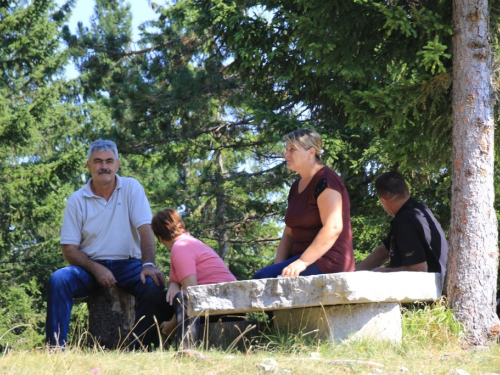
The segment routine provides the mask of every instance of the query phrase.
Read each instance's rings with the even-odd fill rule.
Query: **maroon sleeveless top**
[[[352,236],[350,214],[350,203],[347,191],[343,182],[336,172],[327,167],[324,167],[317,172],[302,193],[298,193],[299,179],[294,182],[290,190],[288,198],[288,206],[285,216],[285,223],[291,229],[293,241],[292,250],[292,256],[298,255],[303,253],[313,241],[323,225],[322,224],[317,203],[317,193],[321,193],[326,188],[330,188],[340,193],[342,198],[342,211],[343,229],[333,246],[320,258],[315,263],[323,273],[331,273],[353,271],[355,267],[353,251]]]

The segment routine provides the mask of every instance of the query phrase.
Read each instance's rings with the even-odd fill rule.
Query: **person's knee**
[[[252,278],[253,279],[276,278],[275,277],[277,276],[270,267],[266,267],[257,271]]]
[[[146,283],[141,286],[142,291],[141,291],[144,295],[145,297],[150,295],[150,294],[154,295],[158,295],[160,293],[164,293],[165,288],[161,285],[158,286],[150,277],[146,277]]]
[[[265,270],[261,269],[259,270],[253,275],[252,279],[259,279],[266,278],[262,275],[264,275],[264,271]]]
[[[188,300],[187,292],[185,291],[180,291],[174,296],[173,303],[174,309],[176,312],[176,314],[182,314],[183,316],[187,316]]]
[[[133,288],[127,289],[129,288],[123,288],[135,296],[137,305],[147,304],[151,301],[153,301],[158,297],[162,295],[165,299],[165,292],[163,286],[157,286],[152,279],[148,277],[145,284],[139,281],[139,283]]]
[[[69,266],[55,271],[50,277],[48,285],[48,295],[54,295],[65,296],[65,298],[79,298],[87,296],[94,290],[97,284],[94,278],[86,271],[84,269],[77,266]]]
[[[48,287],[49,285],[49,291],[52,290],[60,290],[61,288],[65,288],[68,284],[72,277],[72,275],[67,268],[64,268],[56,270],[49,279]]]
[[[176,293],[174,297],[174,303],[181,304],[181,305],[186,304],[187,304],[187,292],[185,291],[180,291]]]

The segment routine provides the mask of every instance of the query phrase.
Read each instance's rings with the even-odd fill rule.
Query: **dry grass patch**
[[[362,374],[450,374],[452,370],[461,369],[470,374],[500,374],[500,344],[494,344],[487,348],[464,349],[462,345],[462,328],[445,305],[443,300],[429,306],[410,306],[405,309],[403,315],[403,342],[398,344],[361,340],[351,341],[333,345],[313,338],[309,335],[294,335],[276,331],[267,331],[260,337],[242,342],[242,350],[205,349],[194,352],[179,353],[172,350],[158,350],[150,353],[117,351],[71,346],[64,352],[51,352],[44,348],[29,350],[14,350],[3,353],[0,362],[0,375],[15,374],[29,375],[60,374],[169,374],[184,375],[201,374],[205,375],[216,374],[227,375],[238,374],[341,374],[345,373]]]
[[[0,374],[21,374],[25,375],[64,374],[180,374],[222,374],[226,375],[267,373],[296,374],[354,373],[361,374],[376,373],[393,374],[405,372],[412,374],[446,374],[455,369],[461,369],[473,374],[492,373],[500,369],[500,345],[495,345],[486,350],[470,351],[460,349],[439,353],[417,344],[412,351],[404,351],[399,347],[378,343],[360,342],[337,345],[319,345],[319,351],[286,352],[275,350],[268,352],[258,349],[253,351],[229,353],[219,350],[201,351],[204,358],[197,355],[187,356],[179,356],[173,351],[157,351],[152,353],[107,351],[101,352],[79,349],[56,353],[40,350],[25,352],[12,352],[4,355],[0,362]]]

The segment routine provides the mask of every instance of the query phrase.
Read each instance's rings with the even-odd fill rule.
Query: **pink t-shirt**
[[[188,233],[182,233],[174,243],[171,250],[171,258],[170,281],[179,282],[187,276],[195,274],[197,278],[198,285],[210,284],[236,281],[236,279],[219,256],[212,248],[192,236]]]

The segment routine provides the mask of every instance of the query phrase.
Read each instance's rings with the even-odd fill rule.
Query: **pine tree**
[[[254,2],[215,0],[195,0],[200,12],[199,27],[209,28],[216,37],[213,49],[224,55],[230,72],[239,75],[265,110],[262,118],[287,118],[295,115],[304,125],[314,127],[325,136],[325,161],[342,176],[350,191],[356,257],[378,245],[383,228],[389,221],[377,207],[372,184],[376,175],[384,171],[397,168],[408,176],[413,193],[432,204],[436,215],[446,227],[449,220],[449,155],[451,148],[451,110],[450,104],[451,81],[451,10],[449,1],[424,2],[420,1],[290,1],[276,0],[257,6]],[[277,132],[284,131],[277,125]]]
[[[63,79],[63,70],[69,55],[60,48],[60,32],[70,10],[71,2],[56,10],[52,1],[11,1],[0,4],[0,224],[0,297],[2,308],[0,326],[4,332],[20,323],[33,325],[42,331],[44,317],[42,292],[52,270],[63,262],[59,244],[59,232],[61,219],[65,204],[64,199],[74,187],[82,170],[80,166],[82,151],[80,144],[72,142],[78,136],[84,116],[76,104],[75,87]],[[2,336],[8,343],[26,330],[25,325]]]
[[[497,40],[498,32],[496,9],[490,15],[487,1],[455,1],[455,16],[452,24],[452,0],[424,1],[403,0],[315,1],[269,1],[261,5],[247,1],[195,0],[203,15],[201,25],[212,28],[218,48],[232,59],[230,70],[240,75],[266,103],[271,103],[273,109],[299,107],[304,108],[304,117],[340,144],[331,141],[326,144],[336,152],[335,169],[342,171],[351,193],[353,228],[362,227],[360,237],[354,228],[357,246],[367,244],[367,236],[377,232],[377,214],[373,205],[373,175],[394,167],[408,175],[413,193],[431,206],[445,227],[448,223],[451,191],[453,197],[449,294],[458,316],[468,327],[471,343],[482,343],[498,336],[498,322],[493,309],[498,268],[497,253],[498,245],[493,188],[493,97],[488,39],[490,17],[494,21],[493,40]],[[483,299],[476,283],[479,279],[487,285],[487,294]],[[453,113],[453,165],[450,156],[452,152],[452,109]],[[461,35],[452,43],[452,35],[459,30]],[[462,39],[474,30],[481,34]],[[454,91],[454,108],[451,104],[452,84]],[[469,257],[471,253],[475,256],[471,264]],[[453,191],[450,185],[453,170]]]
[[[199,13],[190,1],[179,2],[169,7],[157,7],[158,19],[143,26],[139,42],[132,43],[128,27],[130,15],[124,1],[100,0],[96,2],[95,16],[89,29],[81,28],[76,35],[66,34],[65,38],[80,70],[86,100],[107,106],[112,113],[112,125],[99,127],[100,133],[117,141],[122,157],[121,172],[139,178],[147,190],[154,211],[171,205],[181,211],[190,232],[208,243],[223,257],[238,277],[247,279],[257,269],[273,258],[280,227],[275,215],[283,215],[283,201],[275,198],[284,191],[283,166],[278,156],[281,135],[271,123],[263,123],[236,74],[227,74],[223,57],[213,51],[211,30],[199,30],[197,26]]]

